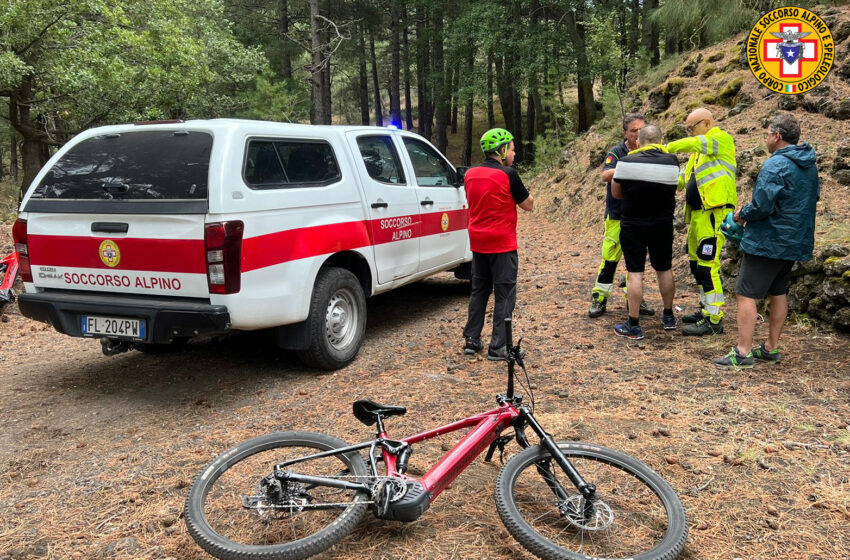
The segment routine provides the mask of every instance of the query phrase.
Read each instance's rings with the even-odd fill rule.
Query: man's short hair
[[[646,122],[646,117],[641,113],[629,113],[624,116],[623,121],[623,131],[627,130],[630,123],[637,120],[641,120]]]
[[[793,145],[797,144],[799,140],[801,131],[799,123],[792,113],[780,113],[774,117],[768,128],[773,132],[778,132],[783,140]]]
[[[662,132],[659,127],[652,125],[648,125],[640,130],[638,137],[638,141],[642,147],[651,144],[660,144],[663,140]]]

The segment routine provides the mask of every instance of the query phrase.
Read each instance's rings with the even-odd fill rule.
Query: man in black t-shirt
[[[617,165],[612,184],[612,195],[622,201],[620,238],[629,278],[628,301],[629,316],[627,322],[615,325],[614,329],[618,335],[633,339],[643,339],[643,332],[639,323],[639,310],[643,294],[643,275],[648,251],[652,267],[656,270],[664,308],[662,323],[664,329],[676,329],[676,322],[672,310],[675,287],[672,271],[673,219],[679,170],[677,156],[668,153],[662,142],[662,135],[659,127],[648,125],[641,130],[638,137],[639,148],[620,160]]]
[[[592,290],[592,303],[588,314],[590,318],[600,317],[607,309],[607,301],[613,291],[616,269],[623,254],[620,242],[621,201],[613,197],[611,191],[611,182],[615,168],[619,160],[638,147],[637,140],[639,131],[646,125],[646,118],[640,113],[628,113],[623,120],[623,142],[611,148],[606,155],[601,172],[601,180],[606,183],[606,198],[604,227],[605,227],[601,253],[602,261],[598,269],[596,281]],[[641,302],[640,314],[651,315],[655,312]]]

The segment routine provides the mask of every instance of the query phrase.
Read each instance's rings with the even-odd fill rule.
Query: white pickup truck
[[[297,350],[305,364],[326,369],[342,368],[355,358],[364,335],[367,297],[451,268],[462,277],[471,259],[467,228],[468,211],[462,180],[453,166],[428,141],[410,132],[375,127],[317,126],[223,119],[98,127],[80,134],[58,151],[36,177],[23,199],[13,233],[26,293],[19,297],[20,312],[71,336],[100,338],[107,355],[132,348],[151,352],[202,335],[276,327],[279,347]]]

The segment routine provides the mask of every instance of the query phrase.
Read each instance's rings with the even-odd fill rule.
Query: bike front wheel
[[[185,516],[188,530],[197,543],[210,554],[222,560],[245,560],[270,559],[289,560],[304,559],[330,548],[350,532],[366,513],[369,496],[365,492],[313,484],[276,481],[272,474],[276,465],[286,461],[346,446],[345,442],[324,434],[305,432],[285,432],[270,434],[243,442],[219,456],[200,474],[191,487],[187,498]],[[285,468],[302,475],[340,478],[354,482],[365,482],[368,478],[367,466],[359,452],[352,451],[297,463]]]
[[[588,558],[651,560],[671,560],[677,558],[683,550],[688,531],[686,514],[680,500],[670,485],[648,466],[624,454],[600,446],[560,441],[559,447],[585,481],[595,485],[599,501],[590,507],[551,456],[542,446],[531,447],[517,454],[503,467],[498,478],[495,497],[500,516],[507,529],[522,546],[543,560],[584,560]]]

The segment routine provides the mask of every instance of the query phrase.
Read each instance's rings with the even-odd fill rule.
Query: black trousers
[[[495,299],[493,315],[493,327],[490,344],[491,348],[499,348],[506,345],[506,338],[504,320],[512,315],[515,306],[518,265],[518,256],[516,251],[501,253],[473,253],[471,291],[468,314],[468,320],[463,332],[464,336],[470,338],[480,338],[484,323],[486,308],[491,292],[495,292]]]

